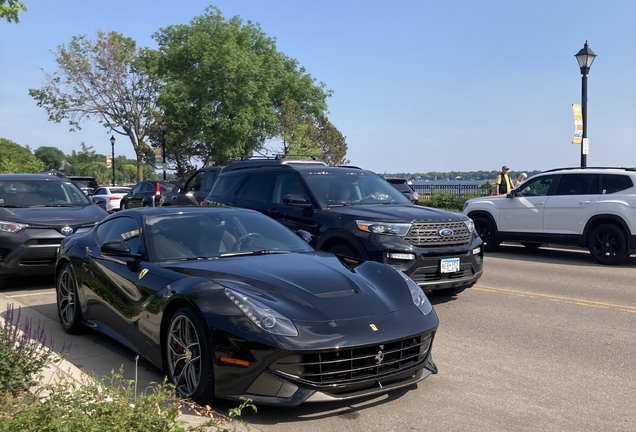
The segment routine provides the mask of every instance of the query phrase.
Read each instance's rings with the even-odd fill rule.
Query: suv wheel
[[[340,255],[353,258],[361,258],[357,252],[350,246],[346,244],[341,243],[333,246],[326,250],[328,252],[333,254]]]
[[[588,238],[588,248],[593,258],[599,263],[609,265],[615,265],[624,262],[629,256],[625,234],[618,226],[611,224],[601,224],[592,230]]]
[[[498,234],[497,230],[492,222],[488,218],[484,217],[477,217],[474,221],[475,226],[478,234],[484,242],[484,251],[489,252],[495,251],[498,247],[500,243],[498,239]]]

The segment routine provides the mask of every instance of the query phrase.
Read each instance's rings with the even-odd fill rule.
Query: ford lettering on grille
[[[453,230],[449,228],[445,228],[439,231],[440,236],[445,237],[449,237],[453,235]]]

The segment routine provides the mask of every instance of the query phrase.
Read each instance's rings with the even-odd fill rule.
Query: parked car
[[[477,282],[483,271],[483,256],[482,241],[475,231],[472,220],[460,214],[414,205],[400,192],[381,177],[369,171],[352,167],[328,167],[323,162],[279,159],[252,159],[233,162],[226,167],[219,177],[205,203],[215,203],[254,209],[274,218],[295,232],[304,231],[311,233],[310,243],[314,248],[350,257],[370,260],[384,263],[404,272],[425,290],[433,290],[442,295],[455,295]]]
[[[399,178],[384,178],[401,192],[414,204],[419,204],[419,194],[413,190],[410,183],[407,179]]]
[[[219,174],[224,168],[220,166],[200,168],[194,172],[183,185],[178,181],[167,181],[149,180],[143,181],[133,186],[131,191],[122,198],[121,204],[122,208],[131,208],[149,206],[167,206],[171,205],[186,206],[198,206],[204,199],[210,191]]]
[[[95,178],[90,176],[67,176],[67,178],[77,185],[86,195],[92,195],[99,187],[99,185]]]
[[[103,201],[98,198],[104,198],[104,206],[106,211],[111,212],[115,211],[120,210],[120,205],[122,197],[129,193],[132,189],[127,187],[113,186],[104,186],[106,187],[101,187],[96,190],[92,197],[93,201],[97,203]]]
[[[54,274],[55,268],[56,250],[64,238],[73,233],[88,231],[107,215],[105,211],[92,204],[77,186],[66,178],[42,174],[0,174],[0,289],[6,278],[25,275]]]
[[[546,243],[586,246],[594,260],[602,264],[621,264],[636,250],[636,168],[566,168],[546,171],[528,179],[505,196],[494,196],[471,199],[464,204],[463,212],[474,220],[478,232],[484,241],[486,251],[495,251],[502,241],[517,241],[530,248],[537,248]]]
[[[347,259],[312,249],[306,242],[275,221],[259,213],[242,209],[201,207],[179,208],[161,207],[111,214],[91,231],[62,243],[57,264],[57,307],[61,326],[71,334],[82,330],[85,326],[108,334],[164,370],[179,393],[204,405],[216,397],[236,400],[246,395],[257,404],[296,406],[304,402],[344,400],[372,395],[410,386],[437,371],[430,353],[439,321],[425,294],[410,278],[384,264]]]

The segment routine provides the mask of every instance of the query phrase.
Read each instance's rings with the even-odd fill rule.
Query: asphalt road
[[[487,255],[484,275],[477,285],[454,298],[430,296],[441,322],[434,346],[434,359],[440,372],[415,386],[383,396],[346,403],[306,404],[293,409],[259,406],[256,415],[245,411],[243,416],[254,430],[283,432],[362,431],[636,431],[636,255],[619,268],[593,264],[587,253],[568,250],[549,249],[529,250],[522,247],[503,245],[498,252]],[[52,281],[48,279],[22,279],[2,292],[56,320]],[[95,363],[79,365],[87,370],[103,373],[122,364],[129,368],[134,354],[103,336],[90,333],[80,338],[107,348],[117,357],[96,356]],[[142,380],[162,381],[161,372],[141,361]],[[217,408],[223,412],[237,404],[220,401]],[[109,364],[99,364],[102,358]]]

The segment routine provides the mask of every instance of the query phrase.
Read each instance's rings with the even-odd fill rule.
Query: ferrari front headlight
[[[408,287],[412,298],[414,303],[420,310],[424,315],[428,315],[433,309],[432,305],[424,292],[412,279],[400,271],[395,270],[398,271],[405,281]]]
[[[276,335],[289,336],[298,336],[298,332],[292,321],[255,299],[237,291],[229,288],[225,288],[225,293],[230,300],[257,326],[263,330]]]

